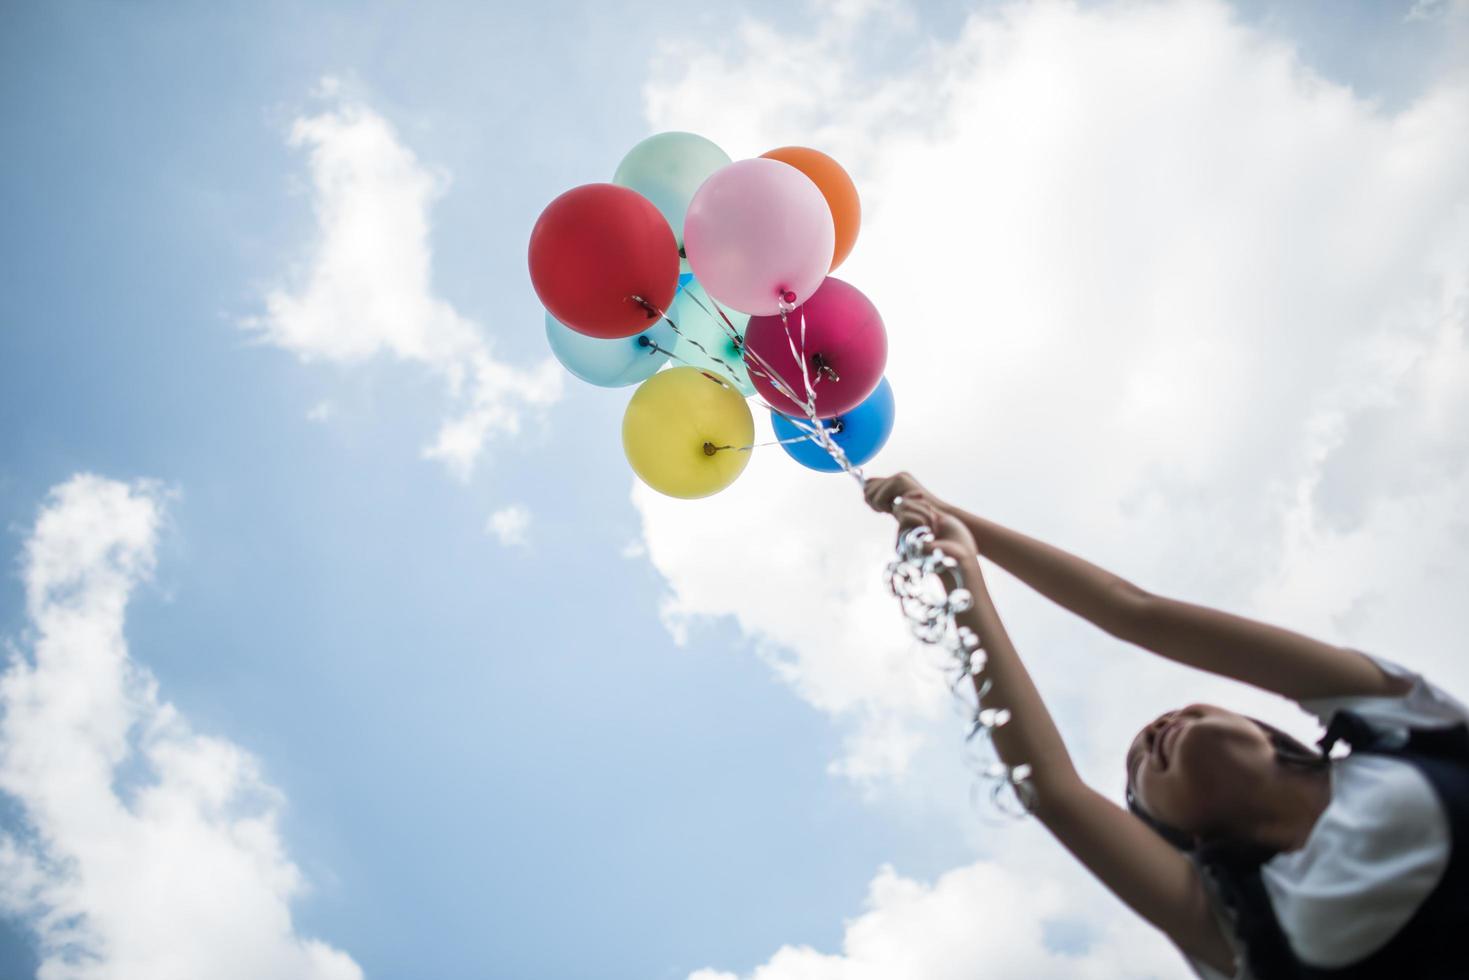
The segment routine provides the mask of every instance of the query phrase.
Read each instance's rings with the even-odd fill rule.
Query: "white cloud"
[[[1447,17],[1454,13],[1462,15],[1469,10],[1469,5],[1462,0],[1415,0],[1405,16],[1405,21],[1432,21]]]
[[[151,576],[162,509],[157,489],[80,475],[53,489],[27,542],[23,569],[28,625],[24,646],[0,679],[0,789],[18,805],[22,825],[0,835],[0,908],[32,923],[40,940],[40,980],[66,978],[179,980],[275,977],[308,980],[360,980],[361,971],[347,954],[295,932],[288,903],[303,889],[302,876],[286,855],[276,823],[283,801],[248,753],[226,740],[197,733],[171,704],[160,699],[154,677],[130,657],[124,634],[126,605],[134,589]]]
[[[527,542],[527,534],[531,521],[531,512],[523,506],[518,504],[512,504],[493,512],[486,524],[486,532],[495,535],[504,546],[525,546]]]
[[[907,878],[886,866],[871,881],[864,911],[846,922],[841,952],[825,953],[804,945],[787,945],[747,976],[748,980],[953,980],[979,976],[1001,980],[1058,977],[1104,980],[1120,977],[1177,977],[1181,966],[1177,953],[1148,940],[1141,923],[1112,909],[1093,906],[1095,887],[1069,873],[1043,875],[1012,870],[993,862],[983,861],[948,872],[929,884]],[[705,968],[690,975],[689,980],[741,980],[734,974]],[[1074,925],[1084,917],[1092,920],[1084,931]],[[1063,937],[1047,944],[1047,936]]]
[[[1469,624],[1469,526],[1469,403],[1469,87],[1461,64],[1395,114],[1303,66],[1291,44],[1240,23],[1221,2],[1184,3],[1016,4],[973,14],[952,40],[907,33],[901,43],[924,56],[884,69],[865,56],[892,23],[844,15],[803,36],[754,20],[724,45],[674,44],[662,50],[644,100],[651,128],[700,130],[739,157],[791,142],[824,148],[850,168],[864,199],[864,228],[840,275],[870,295],[887,320],[898,423],[892,442],[869,471],[912,470],[940,495],[1110,568],[1148,589],[1258,617],[1407,663],[1459,694],[1469,693],[1469,668],[1457,647]],[[796,693],[843,725],[849,740],[833,768],[887,794],[928,800],[958,788],[911,785],[938,772],[961,738],[941,685],[923,665],[878,577],[891,548],[891,526],[869,514],[845,477],[814,475],[767,449],[727,492],[700,502],[673,501],[634,486],[650,560],[668,580],[663,621],[685,631],[701,617],[732,617]],[[1115,793],[1129,736],[1156,712],[1194,699],[1230,704],[1309,735],[1311,725],[1285,701],[1163,663],[1114,641],[989,565],[986,580],[1088,780]],[[1001,866],[1017,874],[1057,847],[1007,850]],[[1009,848],[961,826],[982,854]]]
[[[272,289],[265,298],[266,313],[244,323],[267,341],[297,354],[302,359],[354,363],[380,355],[427,366],[442,376],[457,410],[443,425],[423,455],[443,461],[457,477],[468,478],[488,438],[518,433],[525,409],[545,406],[560,398],[564,373],[551,357],[527,369],[498,360],[484,330],[432,291],[429,208],[448,186],[445,177],[424,167],[387,121],[360,102],[338,101],[333,109],[294,120],[289,143],[308,152],[319,235],[295,287]],[[341,87],[326,81],[317,94],[339,100]]]
[[[1445,82],[1395,117],[1308,72],[1287,45],[1234,22],[1221,4],[1025,5],[975,17],[912,73],[865,78],[848,24],[779,46],[762,43],[773,27],[752,22],[732,48],[670,47],[646,98],[655,129],[722,121],[710,135],[739,154],[802,138],[828,148],[853,169],[867,208],[858,249],[841,274],[871,294],[888,321],[899,428],[873,471],[909,467],[944,496],[1109,565],[1148,588],[1249,610],[1269,603],[1259,592],[1283,572],[1321,564],[1321,555],[1287,553],[1290,526],[1366,518],[1395,494],[1416,497],[1463,476],[1465,375],[1461,366],[1469,236],[1469,135],[1453,124],[1469,106],[1464,84]],[[900,679],[909,652],[877,576],[889,548],[889,527],[867,514],[845,478],[812,475],[770,450],[726,493],[691,505],[635,488],[651,559],[668,578],[676,616],[734,615],[810,702],[839,716],[931,715],[941,700]],[[997,572],[989,584],[1042,672],[1047,644],[1065,644],[1067,668],[1051,672],[1064,691],[1080,692],[1092,678],[1077,663],[1117,665],[1115,645],[1039,602]],[[1344,609],[1375,585],[1373,571],[1320,601]],[[1358,485],[1353,474],[1393,461],[1400,472]],[[1398,553],[1401,543],[1381,540],[1376,558]],[[1367,435],[1400,426],[1393,439]]]

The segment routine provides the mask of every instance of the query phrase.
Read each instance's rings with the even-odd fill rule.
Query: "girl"
[[[1469,710],[1420,676],[1392,662],[1216,610],[1156,596],[1073,555],[945,504],[905,473],[866,482],[868,505],[898,518],[901,530],[924,523],[936,534],[935,546],[954,558],[975,604],[958,619],[978,634],[988,655],[984,706],[1010,709],[1013,720],[993,732],[995,749],[1007,764],[1031,763],[1035,815],[1059,841],[1130,907],[1166,934],[1205,980],[1276,980],[1280,978],[1469,978]],[[978,558],[981,553],[1051,599],[1116,636],[1178,662],[1249,683],[1294,700],[1328,726],[1320,753],[1259,721],[1213,705],[1193,704],[1160,716],[1135,736],[1125,759],[1128,812],[1080,781],[1053,721],[1012,645],[984,585]],[[1338,740],[1352,747],[1344,758],[1329,752]]]

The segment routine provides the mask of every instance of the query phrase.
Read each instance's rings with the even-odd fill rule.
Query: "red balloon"
[[[806,419],[805,410],[776,389],[759,362],[763,360],[803,401],[806,395],[801,366],[791,351],[792,341],[800,350],[804,320],[804,350],[807,372],[814,383],[816,416],[828,419],[855,408],[871,394],[882,379],[887,357],[887,338],[882,318],[868,298],[849,283],[828,276],[812,295],[783,322],[780,316],[757,316],[750,318],[744,338],[751,381],[762,397],[781,414]]]
[[[647,310],[632,297],[639,296],[659,310],[667,310],[676,294],[680,264],[677,241],[666,219],[650,201],[631,189],[607,183],[578,186],[560,195],[545,208],[531,232],[528,255],[531,280],[541,303],[557,321],[583,334],[606,339],[630,337],[648,328],[652,321]]]

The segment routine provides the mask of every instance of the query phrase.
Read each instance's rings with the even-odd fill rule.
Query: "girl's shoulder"
[[[1385,944],[1411,918],[1444,875],[1451,854],[1449,821],[1431,785],[1416,767],[1398,758],[1363,753],[1332,762],[1332,797],[1303,848],[1274,856],[1262,866],[1261,877],[1279,922],[1295,954],[1307,964],[1324,967],[1342,966],[1360,960]]]
[[[1350,710],[1368,722],[1374,729],[1393,740],[1405,740],[1409,727],[1442,727],[1469,721],[1469,707],[1417,672],[1392,661],[1365,651],[1357,650],[1390,676],[1399,677],[1411,682],[1406,694],[1387,696],[1357,696],[1304,699],[1299,702],[1302,708],[1315,716],[1323,726],[1329,725],[1333,716],[1340,710]]]
[[[1271,857],[1261,868],[1261,879],[1273,910],[1296,956],[1307,963],[1324,967],[1345,965],[1366,957],[1384,945],[1412,917],[1443,876],[1450,856],[1450,835],[1447,816],[1425,776],[1410,763],[1388,756],[1363,753],[1332,760],[1332,798],[1303,849]],[[1358,650],[1387,674],[1410,681],[1407,693],[1392,696],[1303,699],[1300,706],[1315,716],[1324,728],[1339,710],[1351,710],[1390,744],[1406,742],[1409,729],[1442,727],[1469,722],[1469,707],[1417,672],[1374,654]],[[1237,972],[1229,978],[1190,958],[1189,963],[1201,980],[1253,980],[1233,918],[1207,868],[1200,869],[1222,930],[1236,951]]]

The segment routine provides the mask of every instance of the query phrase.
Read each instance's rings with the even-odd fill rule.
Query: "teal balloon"
[[[613,177],[613,183],[632,189],[653,203],[669,223],[682,251],[684,220],[690,202],[703,181],[716,170],[733,162],[728,154],[708,139],[691,133],[674,131],[656,134],[645,139],[633,147],[619,164]],[[680,262],[683,273],[691,271],[684,257]]]
[[[669,314],[680,333],[673,355],[683,362],[721,375],[730,380],[741,394],[747,397],[755,393],[740,347],[736,345],[712,301],[697,280],[691,280],[678,292]],[[743,337],[750,315],[724,309],[738,336]]]
[[[573,375],[586,382],[603,387],[620,387],[640,383],[653,375],[666,363],[678,337],[667,320],[660,319],[642,333],[627,338],[605,339],[589,336],[572,330],[547,313],[545,319],[547,340],[554,355]]]

